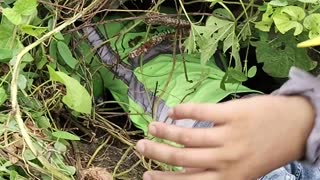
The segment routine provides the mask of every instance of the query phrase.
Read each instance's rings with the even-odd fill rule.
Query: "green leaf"
[[[75,58],[73,58],[72,54],[69,48],[64,42],[60,41],[57,42],[57,47],[60,54],[62,58],[67,65],[73,69],[74,69],[78,62]]]
[[[0,106],[7,100],[8,96],[6,93],[5,89],[2,87],[0,87]],[[1,123],[1,119],[0,121]]]
[[[74,140],[79,140],[81,139],[77,136],[68,132],[62,131],[54,131],[56,132],[52,132],[52,136],[53,136],[59,139]]]
[[[315,67],[317,63],[308,56],[307,49],[301,48],[296,48],[296,44],[301,41],[298,35],[298,39],[290,34],[289,32],[284,35],[279,34],[277,39],[271,40],[267,40],[265,41],[261,40],[257,42],[252,42],[252,45],[256,47],[256,55],[258,63],[264,63],[263,70],[270,75],[274,77],[279,77],[283,78],[288,76],[289,70],[292,66],[295,66],[302,69],[307,71],[311,70]],[[267,33],[261,33],[260,37],[261,36]]]
[[[36,122],[39,128],[44,128],[44,129],[52,127],[51,126],[50,121],[47,117],[43,116],[39,116],[41,117],[36,118]]]
[[[218,8],[213,11],[213,15],[221,19],[227,19],[231,21],[234,21],[235,19],[234,15],[226,9],[224,8]]]
[[[299,21],[303,20],[304,16],[305,18],[305,13],[303,9],[301,7],[293,6],[288,6],[278,9],[274,12],[273,19],[276,26],[279,31],[283,34],[292,29],[295,29],[294,34],[295,36],[299,35],[303,31],[303,27],[301,23]]]
[[[320,1],[317,0],[297,0],[304,3],[316,3]]]
[[[14,4],[14,5],[13,9],[18,13],[21,15],[27,16],[35,14],[37,11],[37,1],[35,0],[17,0]]]
[[[255,28],[256,28],[264,32],[269,32],[272,24],[273,23],[273,19],[271,17],[272,13],[273,15],[273,10],[272,6],[268,4],[266,10],[266,11],[262,16],[262,20],[260,22],[256,22],[255,24]]]
[[[21,24],[22,20],[22,18],[21,14],[20,14],[13,9],[11,8],[4,8],[2,11],[3,15],[12,23],[15,25],[17,25]]]
[[[320,36],[320,14],[318,13],[315,13],[311,14],[305,18],[303,24],[305,27],[305,28],[309,30],[309,37],[310,39]]]
[[[21,74],[20,74],[18,78],[18,87],[22,90],[24,90],[26,88],[27,84],[27,80],[25,76]]]
[[[190,54],[196,52],[196,46],[195,39],[196,27],[195,29],[194,25],[192,25],[191,28],[192,29],[189,36],[184,42],[184,46],[186,47],[185,50],[187,52]]]
[[[273,0],[268,3],[269,4],[273,6],[282,6],[280,7],[284,6],[287,6],[288,4],[287,0]]]
[[[50,80],[54,81],[58,81],[66,86],[67,93],[63,98],[63,102],[70,108],[78,112],[83,113],[90,114],[91,112],[92,107],[91,98],[88,92],[87,91],[79,82],[62,72],[57,72],[53,70],[50,66],[47,66],[50,76]]]
[[[25,149],[27,150],[23,151],[23,156],[25,160],[29,161],[37,158],[35,156],[30,149]]]
[[[256,66],[252,66],[248,71],[248,77],[251,78],[255,76],[257,71],[257,67]]]
[[[13,56],[13,50],[11,49],[4,48],[0,48],[0,62],[9,62],[9,61]]]
[[[48,29],[45,27],[39,27],[31,25],[22,25],[20,29],[21,29],[21,31],[32,36],[37,37],[38,37],[46,31]]]
[[[56,33],[54,36],[57,40],[62,41],[64,41],[65,40],[63,36],[60,32]]]
[[[176,67],[173,72],[172,78],[162,98],[169,107],[172,107],[178,104],[183,100],[183,102],[204,103],[217,103],[229,95],[236,92],[238,93],[247,92],[253,92],[255,91],[245,87],[240,84],[224,83],[225,90],[220,88],[222,78],[224,77],[225,73],[212,63],[210,61],[204,66],[199,63],[199,56],[193,55],[176,55]],[[143,82],[144,86],[152,92],[156,89],[159,91],[163,91],[167,80],[170,73],[173,61],[172,60],[172,55],[160,55],[147,63],[142,67],[138,67],[134,72],[140,82]],[[130,115],[130,117],[136,125],[144,130],[147,130],[148,119],[152,119],[150,115],[141,116],[140,114],[144,112],[139,102],[134,102],[130,97],[129,100],[129,112],[136,112],[140,115]],[[185,59],[188,70],[188,79],[194,81],[191,83],[186,81],[183,65]],[[156,82],[158,82],[158,86],[156,88]],[[139,101],[139,99],[135,100]]]
[[[57,60],[57,42],[53,40],[53,42],[52,40],[49,46],[49,52],[50,56],[53,60]]]
[[[54,145],[54,147],[57,151],[62,152],[66,152],[67,151],[67,147],[62,143],[60,141],[56,141]]]
[[[228,75],[233,79],[239,82],[243,82],[247,81],[247,78],[244,73],[235,69],[231,68],[229,68],[228,71]]]
[[[18,174],[15,170],[11,170],[10,173],[10,180],[18,180]]]
[[[223,50],[225,52],[231,48],[231,54],[235,61],[236,67],[239,68],[241,67],[240,57],[238,53],[239,53],[239,44],[237,35],[235,31],[235,24],[234,22],[212,16],[210,16],[207,21],[205,26],[201,26],[193,25],[194,29],[193,30],[195,39],[187,39],[190,41],[196,41],[198,46],[200,50],[201,56],[200,58],[201,64],[205,64],[212,56],[216,51],[218,47],[218,43],[221,41],[224,41],[224,45]],[[190,46],[188,47],[195,48]]]
[[[76,168],[73,166],[66,165],[64,168],[67,172],[68,174],[72,176],[73,175],[76,173]]]

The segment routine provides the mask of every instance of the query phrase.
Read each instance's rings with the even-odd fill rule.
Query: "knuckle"
[[[229,149],[226,154],[225,157],[226,157],[225,160],[229,162],[236,162],[242,159],[245,155],[245,147],[242,146],[244,145],[238,145],[240,144],[234,145],[234,144],[232,145],[227,145],[229,146],[228,149]]]
[[[183,153],[179,152],[180,151],[175,151],[175,153],[174,151],[170,157],[169,162],[170,162],[175,165],[180,166],[184,166],[185,164],[185,158],[186,158]]]
[[[191,134],[181,133],[180,132],[179,139],[178,141],[180,141],[178,142],[184,145],[188,145],[187,146],[191,143],[189,142],[192,142],[192,136],[189,135]]]

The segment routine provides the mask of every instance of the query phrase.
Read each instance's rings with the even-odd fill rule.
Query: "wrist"
[[[307,142],[308,139],[314,126],[316,114],[315,110],[311,102],[306,98],[302,96],[285,96],[284,106],[286,110],[282,113],[287,113],[289,116],[288,123],[291,123],[290,127],[294,128],[292,132],[295,139],[294,141],[295,145],[295,155],[294,160],[296,160],[304,158],[306,150]]]

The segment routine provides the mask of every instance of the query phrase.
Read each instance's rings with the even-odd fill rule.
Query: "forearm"
[[[290,97],[297,96],[301,96],[296,100],[301,102],[297,104],[292,102],[290,106],[294,106],[296,104],[297,107],[291,107],[296,109],[291,112],[294,113],[293,111],[299,111],[302,114],[304,114],[305,118],[301,118],[301,120],[296,126],[300,128],[299,133],[300,136],[298,140],[300,141],[300,138],[304,138],[305,147],[300,144],[300,146],[305,148],[303,159],[305,163],[306,162],[313,165],[319,165],[320,147],[320,115],[320,79],[313,76],[303,71],[293,67],[290,71],[289,78],[290,78],[281,88],[271,94],[274,95],[278,95]],[[286,113],[291,113],[290,110]],[[304,151],[301,148],[300,151]],[[311,114],[311,119],[309,118]]]

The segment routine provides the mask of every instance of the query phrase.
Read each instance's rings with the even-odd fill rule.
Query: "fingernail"
[[[143,153],[145,149],[145,142],[144,144],[143,140],[140,140],[137,144],[136,146],[137,150],[141,153]]]
[[[152,180],[152,178],[150,174],[146,173],[144,173],[143,178],[143,180]]]
[[[149,133],[153,135],[155,135],[157,130],[156,131],[156,126],[152,124],[149,126]]]

